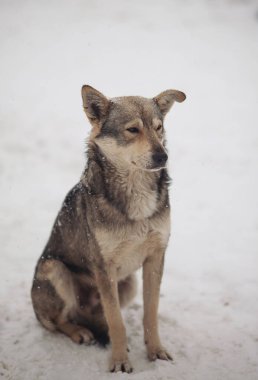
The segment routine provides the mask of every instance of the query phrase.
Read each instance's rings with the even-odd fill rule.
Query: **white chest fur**
[[[142,171],[137,170],[130,173],[126,179],[125,183],[124,183],[128,200],[127,207],[127,213],[128,217],[132,220],[142,220],[151,216],[154,212],[156,208],[157,204],[157,192],[153,189],[150,188],[153,180],[148,173],[143,175]]]

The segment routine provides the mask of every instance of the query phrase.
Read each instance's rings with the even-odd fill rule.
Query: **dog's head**
[[[172,106],[174,102],[183,102],[186,97],[184,93],[176,90],[168,90],[151,99],[135,96],[131,96],[108,99],[100,92],[88,85],[83,85],[82,90],[83,106],[87,116],[93,128],[90,137],[90,141],[95,143],[107,158],[115,164],[124,168],[133,167],[150,171],[159,170],[165,167],[167,159],[167,155],[165,147],[165,134],[163,122],[165,116]]]

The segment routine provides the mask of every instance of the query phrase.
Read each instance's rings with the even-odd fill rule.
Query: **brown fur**
[[[162,359],[167,360],[172,358],[160,343],[157,316],[160,283],[162,276],[165,250],[168,242],[170,227],[170,211],[168,195],[168,175],[165,167],[167,159],[163,121],[165,115],[175,101],[183,102],[185,95],[179,91],[169,90],[152,99],[137,97],[128,97],[109,99],[90,86],[83,86],[82,91],[84,109],[93,127],[88,144],[88,162],[80,182],[69,192],[58,215],[48,242],[36,268],[31,295],[36,316],[43,326],[51,331],[59,331],[67,335],[76,343],[92,343],[95,339],[105,344],[110,337],[112,345],[112,355],[109,370],[131,372],[132,367],[128,358],[126,333],[119,307],[126,305],[135,296],[136,287],[134,273],[138,268],[143,267],[144,311],[144,334],[149,360]]]

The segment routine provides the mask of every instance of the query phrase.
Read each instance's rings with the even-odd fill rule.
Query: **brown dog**
[[[180,103],[186,99],[184,93],[174,90],[168,90],[152,99],[137,97],[124,97],[108,99],[101,93],[89,86],[82,86],[83,106],[92,128],[88,144],[88,157],[87,166],[79,182],[68,194],[54,224],[50,238],[36,267],[32,290],[33,306],[38,319],[47,330],[62,332],[78,343],[89,343],[95,339],[105,344],[110,337],[112,345],[111,371],[119,371],[132,372],[132,367],[128,358],[126,333],[121,314],[120,308],[130,301],[135,294],[134,271],[143,266],[144,327],[144,334],[149,360],[172,358],[161,344],[159,337],[157,315],[160,285],[163,271],[164,256],[170,233],[170,212],[168,192],[169,179],[166,168],[167,154],[165,147],[163,119],[175,101]]]

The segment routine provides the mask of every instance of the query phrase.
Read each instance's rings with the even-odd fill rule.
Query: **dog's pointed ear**
[[[84,110],[90,122],[94,125],[104,121],[108,113],[109,104],[109,100],[101,93],[92,87],[88,85],[83,85],[81,92],[82,93],[83,105]]]
[[[177,90],[174,90],[170,89],[172,90],[167,90],[161,93],[157,96],[153,98],[153,99],[158,106],[163,116],[165,116],[175,102],[182,102],[186,99],[186,95],[182,92]]]

